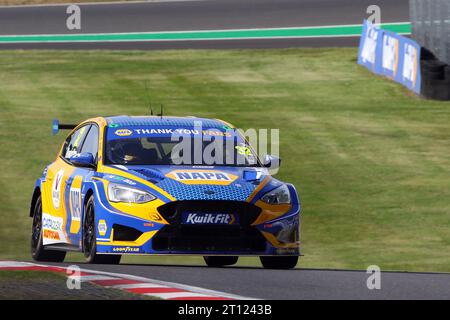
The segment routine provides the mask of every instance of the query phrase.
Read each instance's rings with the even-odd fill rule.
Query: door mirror
[[[279,157],[271,155],[265,155],[263,159],[263,163],[264,167],[272,169],[278,169],[280,166],[281,160]]]
[[[96,165],[94,157],[91,153],[78,153],[80,154],[76,154],[69,158],[69,160],[73,165],[77,167],[94,168],[96,167]]]

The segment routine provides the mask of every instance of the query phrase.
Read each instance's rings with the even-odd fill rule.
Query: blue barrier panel
[[[382,37],[382,30],[376,27],[372,24],[366,21],[364,21],[362,34],[360,42],[358,59],[358,63],[364,66],[373,72],[377,74],[381,72],[380,67],[381,66],[380,53],[381,49],[379,44]]]
[[[420,52],[421,47],[414,41],[390,31],[380,29],[368,21],[364,21],[359,51],[358,63],[364,66],[376,74],[380,74],[400,83],[416,93],[420,95],[421,87],[420,60]]]

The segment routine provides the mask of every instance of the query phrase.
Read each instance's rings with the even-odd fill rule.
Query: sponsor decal
[[[112,251],[114,252],[127,253],[133,253],[140,252],[140,248],[138,247],[113,247]]]
[[[81,221],[81,207],[82,209],[81,202],[82,204],[81,189],[79,188],[71,188],[69,194],[70,198],[69,202],[70,206],[72,220],[75,221]]]
[[[115,131],[115,135],[120,136],[128,136],[132,135],[133,132],[131,130],[127,129],[119,129]]]
[[[61,217],[57,217],[50,215],[46,213],[43,213],[42,218],[43,242],[44,245],[56,243],[67,242],[66,238],[63,231],[63,220]]]
[[[156,213],[149,213],[149,218],[152,220],[157,221],[161,221],[162,219],[160,215]]]
[[[98,231],[101,236],[104,236],[106,234],[107,230],[107,226],[106,221],[102,219],[103,220],[99,220],[98,227]]]
[[[229,185],[238,178],[237,176],[232,174],[220,171],[210,170],[173,170],[165,176],[185,184],[194,184]]]
[[[183,213],[182,218],[184,224],[201,224],[230,225],[235,224],[237,221],[235,214],[212,213]]]
[[[404,43],[404,59],[403,72],[402,76],[404,81],[411,83],[414,88],[417,80],[419,55],[417,47],[409,43]]]
[[[154,227],[155,225],[155,224],[151,222],[148,222],[143,224],[145,228],[146,227]]]
[[[54,178],[52,185],[52,199],[53,205],[55,209],[58,209],[60,205],[61,195],[61,187],[64,174],[64,170],[59,170],[61,171],[58,171]]]
[[[399,40],[392,36],[387,34],[383,35],[383,47],[382,66],[385,70],[391,77],[395,77],[397,73],[399,58],[398,53],[399,55]]]
[[[115,135],[120,136],[129,136],[133,134],[138,135],[183,135],[203,135],[207,136],[228,137],[232,137],[233,133],[228,130],[224,132],[218,129],[209,129],[201,130],[197,129],[181,128],[140,128],[132,130],[126,129],[119,129],[115,131]]]
[[[131,180],[120,176],[110,175],[106,175],[105,178],[108,179],[118,181],[125,183],[129,185],[133,185],[133,186],[137,184],[137,183]]]
[[[139,135],[148,135],[165,134],[173,134],[176,130],[168,128],[163,128],[151,129],[147,128],[145,129],[134,129],[134,132]]]
[[[211,136],[228,137],[232,137],[232,133],[230,132],[224,132],[217,130],[202,130],[202,134],[207,136]]]
[[[237,150],[238,154],[243,155],[247,155],[247,156],[251,155],[251,151],[249,147],[247,146],[236,146],[235,149]]]
[[[44,229],[43,232],[43,236],[51,240],[55,240],[59,241],[61,240],[58,232],[46,229]]]
[[[365,66],[371,70],[375,70],[376,66],[376,62],[378,45],[378,40],[381,35],[381,31],[377,27],[370,23],[366,22],[364,25],[363,32],[361,39],[360,47],[359,52],[359,63]]]

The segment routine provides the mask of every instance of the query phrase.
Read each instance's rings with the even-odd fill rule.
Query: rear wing
[[[60,130],[73,130],[78,125],[74,124],[63,124],[59,123],[59,120],[55,119],[54,119],[52,123],[52,131],[53,135],[56,135],[59,131]]]

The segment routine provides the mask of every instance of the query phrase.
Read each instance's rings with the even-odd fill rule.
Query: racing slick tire
[[[41,196],[39,195],[34,205],[33,212],[33,218],[31,240],[31,253],[33,260],[37,261],[46,262],[63,262],[66,255],[65,251],[52,250],[46,249],[43,244],[42,233],[42,205]]]
[[[204,260],[208,267],[220,267],[232,265],[236,264],[238,260],[238,256],[204,256]]]
[[[92,195],[88,200],[85,207],[85,212],[82,235],[83,249],[86,263],[97,264],[119,264],[121,259],[121,255],[117,255],[99,254],[96,253],[96,238],[95,215],[95,209],[94,198]]]
[[[298,262],[298,256],[262,256],[261,255],[260,260],[264,268],[269,269],[294,269]]]

